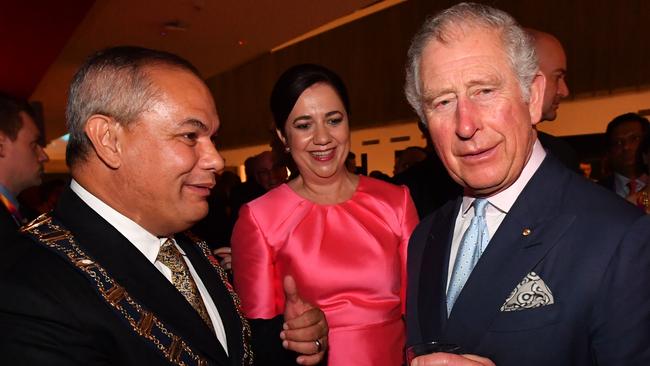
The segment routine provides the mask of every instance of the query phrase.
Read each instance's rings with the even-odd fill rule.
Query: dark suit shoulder
[[[100,365],[112,364],[131,365],[140,364],[163,365],[167,362],[125,326],[110,308],[99,296],[89,281],[70,264],[51,251],[37,244],[22,234],[7,244],[7,250],[0,260],[0,292],[13,294],[0,299],[0,348],[4,360],[11,364],[32,365]]]
[[[10,235],[15,234],[18,230],[18,226],[16,222],[7,209],[4,205],[0,203],[0,238]],[[1,244],[5,242],[5,239],[0,240]]]
[[[573,171],[580,173],[579,161],[576,150],[566,141],[558,137],[539,131],[538,132],[538,138],[544,148],[545,148],[558,159],[568,168]]]
[[[614,175],[610,175],[599,179],[598,184],[607,189],[611,191],[615,191],[615,182]]]
[[[52,274],[64,276],[69,276],[76,273],[73,267],[53,252],[41,246],[25,235],[17,232],[14,236],[13,234],[5,243],[4,254],[0,259],[0,278],[4,283],[7,279],[16,278],[38,278],[38,283],[56,284],[59,281],[52,281]],[[41,276],[45,270],[50,276]],[[35,273],[34,268],[37,268],[39,273]]]
[[[643,212],[633,205],[613,192],[598,184],[576,174],[570,174],[564,197],[566,210],[571,210],[584,215],[605,216],[612,222],[629,222],[634,221],[643,215]]]

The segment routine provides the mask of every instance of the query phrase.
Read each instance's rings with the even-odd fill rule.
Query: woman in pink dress
[[[287,275],[292,275],[303,298],[318,305],[325,313],[330,327],[328,365],[381,366],[401,366],[405,336],[403,317],[405,293],[407,242],[418,220],[417,214],[407,189],[367,177],[354,175],[345,169],[345,161],[350,148],[347,92],[340,78],[328,69],[315,65],[300,65],[287,70],[276,83],[270,99],[278,136],[297,165],[299,176],[242,207],[232,237],[234,284],[241,298],[243,313],[249,318],[271,318],[283,313],[282,279]]]

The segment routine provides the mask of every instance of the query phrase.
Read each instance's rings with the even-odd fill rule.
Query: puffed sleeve
[[[241,300],[242,310],[245,316],[249,318],[255,318],[270,319],[283,312],[284,303],[281,280],[275,274],[274,256],[272,248],[269,246],[263,230],[256,219],[254,213],[248,205],[243,205],[240,211],[239,217],[235,225],[231,241],[232,249],[232,263],[235,288]]]
[[[407,187],[403,185],[403,200],[401,226],[401,241],[399,245],[399,251],[401,263],[401,283],[400,296],[402,307],[402,314],[405,314],[407,281],[407,252],[409,239],[414,229],[419,221],[418,214]]]

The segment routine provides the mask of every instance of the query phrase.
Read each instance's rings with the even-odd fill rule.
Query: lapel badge
[[[531,229],[528,228],[524,228],[522,232],[522,235],[525,236],[529,236],[531,233],[532,232]]]

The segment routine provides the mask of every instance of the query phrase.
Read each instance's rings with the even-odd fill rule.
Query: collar
[[[507,214],[528,182],[537,170],[546,156],[546,152],[539,141],[540,140],[536,140],[532,150],[531,155],[518,178],[506,189],[492,196],[487,197],[490,205],[502,212]],[[475,198],[470,196],[463,196],[462,205],[462,214],[465,215],[470,208]]]
[[[614,172],[614,177],[615,183],[617,186],[624,187],[631,181],[631,179],[620,174],[616,172]],[[637,183],[641,188],[641,185],[645,185],[648,179],[648,177],[644,172],[643,174],[639,176],[635,179]]]
[[[86,190],[77,182],[73,179],[70,184],[70,188],[85,203],[119,232],[130,242],[152,263],[154,263],[158,254],[160,247],[167,238],[159,238],[149,232],[127,217],[117,211]]]
[[[12,204],[13,204],[17,209],[20,205],[17,199],[6,187],[1,184],[0,185],[0,194],[1,194]]]

